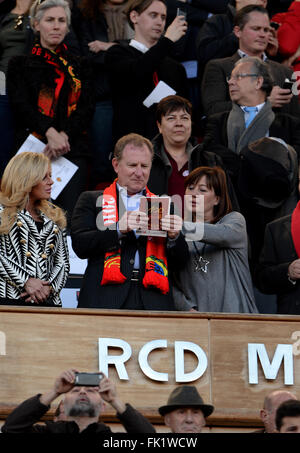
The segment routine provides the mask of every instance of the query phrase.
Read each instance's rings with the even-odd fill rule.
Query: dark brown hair
[[[186,177],[184,184],[186,190],[189,186],[193,184],[197,184],[200,179],[204,176],[206,177],[206,182],[208,189],[214,189],[215,195],[219,197],[219,203],[214,208],[214,217],[211,223],[216,223],[224,216],[232,211],[232,207],[227,188],[226,175],[223,169],[219,167],[207,167],[203,166],[195,169]]]
[[[139,14],[143,13],[155,0],[129,0],[127,8],[125,10],[125,14],[126,12],[127,19],[132,29],[134,29],[134,25],[130,19],[130,15],[131,11],[135,11]],[[163,3],[166,7],[167,9],[166,0],[157,0]]]
[[[186,111],[191,117],[192,115],[192,104],[186,99],[182,97],[175,95],[171,95],[162,99],[158,104],[156,112],[156,119],[160,125],[161,123],[161,118],[165,116],[170,113],[177,111],[182,110]]]
[[[250,19],[249,15],[253,12],[257,12],[262,14],[266,14],[269,17],[268,11],[263,7],[259,5],[248,5],[238,10],[234,19],[234,26],[238,26],[241,31]]]

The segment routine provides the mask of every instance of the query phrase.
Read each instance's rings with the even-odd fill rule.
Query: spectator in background
[[[161,100],[158,105],[156,114],[157,124],[160,134],[155,137],[152,141],[154,148],[154,156],[148,184],[150,190],[159,195],[166,194],[170,196],[178,196],[178,201],[177,205],[182,213],[185,188],[184,183],[186,176],[195,168],[201,166],[223,166],[222,160],[218,155],[211,151],[208,152],[197,146],[196,141],[191,135],[192,129],[192,104],[186,99],[176,95],[171,95]],[[235,207],[238,207],[236,197],[230,180],[228,178],[228,184],[230,191],[230,197]]]
[[[279,27],[277,32],[279,47],[279,52],[283,60],[283,64],[287,65],[296,75],[298,83],[298,90],[300,83],[300,0],[294,0],[286,12],[280,13],[272,17],[272,22],[278,23]]]
[[[297,206],[291,214],[280,218],[270,223],[266,227],[264,241],[259,263],[256,269],[255,276],[255,282],[257,287],[265,294],[277,294],[277,313],[282,314],[300,314],[300,271],[300,260],[299,233],[300,203],[298,202]]]
[[[228,3],[226,12],[223,14],[215,14],[208,18],[202,26],[197,38],[197,55],[199,64],[203,66],[211,59],[223,58],[231,56],[239,49],[239,41],[233,30],[234,26],[234,19],[237,12],[247,5],[260,5],[266,8],[267,0],[232,0]]]
[[[112,135],[112,120],[113,116],[112,99],[112,95],[106,67],[104,63],[104,57],[107,50],[114,44],[116,40],[123,40],[130,39],[133,35],[133,31],[128,22],[125,11],[128,2],[124,0],[83,0],[78,4],[82,14],[79,31],[79,36],[83,51],[83,54],[91,60],[93,67],[93,74],[96,103],[96,107],[91,129],[92,147],[93,156],[92,163],[92,170],[90,178],[90,187],[94,189],[97,183],[111,181],[113,174],[110,156],[113,150]]]
[[[228,1],[229,0],[166,0],[167,8],[167,26],[173,21],[176,16],[179,9],[185,13],[188,26],[187,32],[180,40],[175,43],[173,56],[184,65],[187,73],[189,90],[188,96],[193,106],[195,122],[194,129],[196,125],[200,129],[196,135],[201,135],[200,123],[201,117],[201,111],[200,88],[198,79],[199,73],[197,58],[196,39],[206,19],[214,14],[218,14],[225,13]]]
[[[13,120],[8,98],[6,91],[6,75],[8,62],[11,57],[15,55],[20,55],[26,53],[32,41],[32,35],[30,26],[29,9],[34,0],[19,0],[10,2],[6,0],[1,3],[0,22],[0,113],[0,134],[1,138],[0,157],[0,178],[12,154],[14,137]]]
[[[194,386],[182,385],[176,388],[171,392],[166,405],[159,407],[159,412],[164,418],[165,425],[170,428],[172,433],[201,433],[206,422],[206,418],[214,412],[214,406],[207,404],[205,404],[196,387]]]
[[[76,386],[74,382],[76,370],[71,369],[65,371],[58,376],[51,390],[28,399],[19,405],[7,418],[2,428],[2,433],[31,433],[54,434],[58,433],[67,434],[111,434],[111,429],[103,423],[99,422],[99,416],[103,412],[106,401],[117,411],[117,416],[127,432],[134,433],[155,433],[153,426],[141,414],[128,404],[126,404],[118,397],[116,388],[112,381],[104,376],[98,387],[94,386],[89,387],[81,386]],[[49,409],[51,402],[64,393],[64,418],[57,421],[48,422],[44,426],[38,423],[43,416]]]
[[[264,230],[267,223],[281,216],[292,212],[298,200],[297,189],[297,180],[298,166],[296,150],[300,154],[300,119],[281,112],[275,114],[268,99],[269,94],[272,88],[272,81],[267,64],[257,57],[245,57],[237,62],[228,81],[230,96],[233,102],[231,110],[213,115],[208,119],[206,132],[203,142],[199,147],[216,152],[222,157],[225,167],[231,178],[242,214],[245,215],[251,247],[251,261],[254,267],[257,262],[263,242]],[[282,140],[281,144],[271,139],[272,137]]]
[[[14,156],[5,169],[1,183],[0,202],[0,215],[1,219],[0,232],[0,304],[11,305],[20,305],[57,306],[61,305],[59,294],[66,282],[69,270],[69,258],[65,231],[66,221],[65,216],[61,209],[49,202],[53,181],[51,177],[51,167],[49,159],[43,154],[27,152]]]
[[[30,12],[32,24],[39,40],[32,48],[31,55],[14,57],[10,60],[7,76],[8,93],[15,119],[15,128],[16,150],[23,143],[29,134],[33,134],[46,144],[44,153],[51,159],[64,155],[78,166],[78,170],[56,200],[57,204],[65,209],[69,220],[74,206],[79,195],[86,188],[89,150],[89,146],[86,132],[90,124],[94,109],[93,94],[93,87],[91,81],[91,72],[89,66],[78,57],[70,54],[63,43],[70,23],[70,10],[67,2],[63,0],[46,0],[41,3],[35,2]]]
[[[188,243],[190,256],[188,262],[183,269],[173,275],[174,282],[173,293],[176,310],[187,311],[246,313],[258,313],[255,305],[251,278],[248,263],[248,243],[245,219],[240,213],[232,211],[226,183],[226,177],[224,171],[218,167],[198,167],[189,174],[185,181],[185,219],[182,231]],[[202,200],[204,205],[201,210]],[[189,214],[188,220],[186,214]]]
[[[252,56],[265,60],[274,81],[274,85],[269,97],[272,107],[278,111],[291,114],[300,118],[300,109],[298,97],[292,95],[289,89],[282,89],[283,85],[286,78],[291,78],[292,74],[291,70],[281,64],[266,58],[265,52],[268,45],[270,30],[270,21],[267,11],[262,7],[258,5],[248,5],[240,10],[235,17],[234,33],[239,38],[239,49],[230,57],[219,59],[210,60],[205,67],[202,83],[202,100],[205,114],[210,115],[218,112],[222,112],[231,108],[231,104],[228,87],[227,88],[226,79],[231,73],[235,64],[241,57]]]
[[[282,434],[283,433],[300,433],[300,401],[296,400],[288,400],[283,403],[278,407],[276,415],[276,423],[277,431]]]
[[[158,133],[155,121],[155,114],[157,99],[147,107],[143,103],[152,92],[159,82],[163,82],[180,95],[187,95],[187,82],[185,70],[182,65],[170,57],[175,43],[186,33],[187,24],[182,16],[177,17],[167,29],[163,37],[167,12],[164,0],[133,0],[128,4],[127,15],[130,24],[134,31],[134,40],[113,46],[106,52],[105,60],[109,72],[112,90],[114,115],[113,122],[113,136],[115,141],[122,136],[132,132],[138,133],[150,139]],[[164,91],[159,100],[169,94]]]
[[[273,81],[270,69],[267,63],[256,57],[244,57],[236,62],[232,71],[227,80],[229,95],[232,103],[228,110],[212,115],[208,118],[205,135],[203,141],[203,145],[205,149],[214,150],[221,145],[228,148],[237,155],[239,155],[243,147],[260,138],[268,136],[277,137],[283,140],[288,144],[294,147],[300,157],[300,117],[297,118],[291,115],[281,112],[273,111],[270,96],[273,90]]]
[[[264,429],[255,432],[272,433],[277,433],[276,422],[276,413],[279,406],[284,402],[292,400],[296,401],[296,396],[290,392],[286,390],[275,390],[266,396],[264,400],[263,407],[260,411],[260,417],[264,425]]]

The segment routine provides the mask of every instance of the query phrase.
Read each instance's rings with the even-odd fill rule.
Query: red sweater
[[[293,55],[297,50],[300,45],[300,2],[294,1],[290,6],[287,12],[277,14],[272,17],[272,21],[276,22],[280,24],[277,35],[278,40],[279,44],[279,51],[284,57],[288,57]],[[298,71],[300,67],[300,58],[297,59]]]

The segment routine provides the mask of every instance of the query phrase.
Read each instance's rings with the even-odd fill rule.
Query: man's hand
[[[296,259],[298,260],[295,260],[289,265],[288,270],[288,275],[292,280],[296,280],[300,279],[300,259]]]
[[[167,29],[165,35],[167,38],[174,42],[178,41],[181,37],[185,35],[187,30],[188,25],[186,21],[184,20],[183,20],[182,16],[176,16],[176,17]]]
[[[273,108],[277,107],[281,107],[286,104],[288,104],[291,100],[293,96],[293,95],[289,89],[285,89],[281,88],[277,85],[275,86],[274,86],[268,99],[269,99]]]
[[[109,49],[112,46],[116,44],[117,43],[109,42],[105,42],[97,40],[94,41],[90,42],[89,41],[88,46],[90,51],[94,53],[97,53],[101,51],[105,51]]]
[[[182,224],[183,224],[182,218],[176,215],[166,215],[161,221],[162,229],[163,231],[167,231],[168,237],[171,239],[175,239],[179,234],[182,228]]]
[[[45,281],[36,278],[30,277],[27,281],[24,287],[24,292],[21,293],[21,297],[26,297],[25,301],[28,302],[33,301],[38,304],[40,302],[46,301],[51,292],[51,287],[49,282]]]
[[[136,230],[140,230],[147,229],[148,227],[148,217],[144,212],[140,211],[126,211],[125,213],[119,221],[119,231],[124,234],[128,233],[129,231]]]
[[[100,381],[99,390],[100,395],[104,401],[108,402],[117,412],[121,414],[122,413],[126,410],[126,407],[124,403],[118,398],[115,384],[108,378],[104,375],[103,379]]]
[[[55,400],[59,395],[69,392],[74,386],[75,377],[75,373],[79,371],[74,369],[70,369],[63,372],[59,375],[55,381],[53,389],[47,393],[41,395],[40,400],[41,403],[47,406],[51,404],[51,402]]]

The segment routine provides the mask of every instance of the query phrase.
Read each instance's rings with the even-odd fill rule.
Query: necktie
[[[244,112],[248,113],[247,118],[246,120],[245,118],[245,125],[247,129],[249,125],[255,117],[258,110],[257,111],[257,107],[244,107]]]

